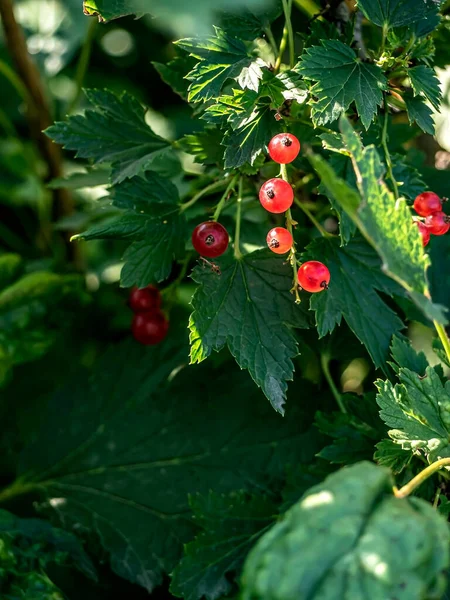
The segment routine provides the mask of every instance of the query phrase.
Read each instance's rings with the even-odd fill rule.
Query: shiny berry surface
[[[449,231],[450,227],[450,218],[443,211],[437,212],[430,215],[425,219],[425,224],[431,234],[439,236],[445,234]]]
[[[209,221],[200,224],[195,228],[192,234],[192,243],[195,249],[201,256],[209,258],[215,258],[223,254],[227,249],[229,241],[229,236],[227,230],[219,223],[213,221]]]
[[[293,239],[291,233],[287,229],[280,227],[275,227],[268,232],[266,240],[267,240],[267,244],[271,251],[277,254],[283,254],[287,252],[291,249],[293,243]]]
[[[439,196],[433,192],[425,192],[418,195],[414,201],[413,207],[417,214],[421,216],[426,217],[434,213],[442,211],[442,202]]]
[[[262,186],[259,193],[259,198],[262,205],[268,212],[275,213],[282,213],[289,209],[293,203],[294,195],[292,187],[290,184],[282,179],[274,178],[265,182]]]
[[[418,221],[417,224],[421,237],[423,246],[426,247],[430,240],[430,232],[427,226],[423,223]]]
[[[330,273],[327,267],[322,263],[318,261],[309,261],[302,264],[298,270],[298,281],[301,287],[305,290],[313,293],[320,292],[328,288],[328,285],[330,281]]]
[[[129,307],[135,312],[146,312],[159,310],[161,303],[161,298],[159,290],[155,287],[150,285],[142,289],[134,288],[131,292],[129,298]]]
[[[268,146],[269,154],[272,160],[280,164],[287,164],[292,162],[298,155],[300,151],[300,142],[294,135],[287,133],[283,133],[275,136],[270,141]]]
[[[169,326],[169,324],[167,320],[161,312],[158,311],[154,312],[135,313],[132,323],[132,333],[135,340],[144,345],[156,345],[163,341],[167,334]]]

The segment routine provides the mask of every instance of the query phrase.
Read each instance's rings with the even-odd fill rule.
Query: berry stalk
[[[238,177],[237,175],[233,177],[232,178],[229,183],[216,208],[214,214],[212,218],[213,221],[218,221],[219,218],[224,205],[228,198],[232,189],[236,183]]]
[[[290,291],[295,293],[295,301],[297,304],[301,302],[299,294],[297,278],[297,266],[296,249],[295,240],[293,234],[293,226],[297,224],[292,218],[291,208],[290,208],[285,212],[286,220],[286,227],[293,239],[292,246],[289,253],[289,259],[288,259],[292,266],[293,272],[293,287]],[[289,181],[287,172],[287,168],[285,164],[280,164],[280,171],[282,179],[288,183]]]

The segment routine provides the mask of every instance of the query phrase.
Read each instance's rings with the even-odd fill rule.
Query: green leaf
[[[208,366],[186,368],[186,344],[171,331],[167,339],[156,348],[144,348],[131,340],[111,349],[97,364],[91,379],[83,371],[55,394],[41,416],[41,429],[21,454],[19,474],[21,485],[28,485],[49,500],[47,507],[65,526],[76,532],[88,532],[96,538],[110,558],[112,569],[120,576],[151,590],[162,581],[163,575],[172,571],[181,557],[183,543],[191,542],[198,528],[192,521],[187,494],[207,494],[211,488],[218,494],[241,490],[255,491],[271,496],[275,486],[284,476],[286,462],[294,464],[311,462],[317,449],[317,434],[310,430],[310,419],[298,406],[289,407],[287,419],[281,419],[263,399],[253,383],[230,362],[221,370]]]
[[[85,114],[70,117],[64,122],[57,122],[46,130],[46,134],[56,142],[62,144],[64,148],[75,151],[77,157],[93,159],[95,164],[104,163],[112,163],[111,182],[115,184],[154,168],[161,174],[172,173],[175,168],[180,168],[172,162],[175,160],[170,142],[156,135],[145,122],[145,110],[137,100],[126,92],[117,95],[107,90],[92,90],[86,90],[86,96],[94,108],[86,110]]]
[[[416,196],[426,190],[426,186],[419,173],[412,165],[408,164],[400,154],[393,154],[392,159],[393,165],[392,169],[393,175],[397,183],[400,195],[414,201]],[[392,186],[392,182],[388,179],[386,183]]]
[[[394,386],[390,381],[380,381],[376,383],[378,390],[377,401],[380,408],[380,416],[387,426],[393,428],[388,432],[391,439],[405,450],[423,453],[430,462],[442,457],[450,457],[450,380],[443,384],[437,372],[431,367],[427,367],[424,376],[420,375],[406,368],[401,368],[398,375],[400,383]]]
[[[121,283],[123,287],[139,286],[144,287],[152,282],[159,282],[168,278],[171,272],[173,261],[184,256],[187,237],[186,219],[180,211],[178,191],[174,184],[149,170],[144,177],[136,177],[115,186],[111,191],[113,205],[125,211],[113,219],[93,226],[85,232],[75,235],[74,239],[90,240],[97,239],[130,240],[131,244],[125,252],[123,259],[125,263],[121,275]]]
[[[382,90],[386,89],[387,81],[382,71],[378,66],[361,62],[352,48],[337,40],[324,40],[321,45],[307,48],[301,58],[301,62],[297,65],[296,69],[304,78],[316,82],[309,91],[318,99],[311,102],[312,106],[312,118],[315,125],[323,125],[336,120],[354,103],[365,129],[369,127],[383,100]]]
[[[269,96],[272,102],[273,107],[278,109],[288,100],[294,100],[300,104],[304,103],[308,96],[307,87],[296,70],[291,69],[280,73],[276,75],[269,71],[265,72],[260,93],[261,96]]]
[[[190,503],[196,523],[201,526],[202,530],[193,541],[185,546],[185,555],[172,574],[172,580],[170,589],[173,594],[188,600],[200,600],[203,596],[208,600],[215,600],[230,593],[233,584],[226,578],[229,574],[240,570],[246,556],[256,541],[273,522],[278,512],[277,505],[270,499],[262,496],[250,495],[244,492],[238,492],[227,495],[210,492],[208,496],[191,496]]]
[[[29,569],[44,568],[50,563],[67,564],[69,561],[88,577],[97,580],[96,570],[91,560],[85,552],[81,543],[75,535],[53,526],[49,523],[39,519],[25,519],[19,518],[7,511],[0,509],[0,539],[14,547],[15,562],[19,563],[16,568],[20,568],[20,563],[23,561]]]
[[[321,484],[314,487],[286,513],[285,517],[260,539],[246,561],[243,578],[243,600],[296,600],[301,597],[310,600],[335,600],[345,598],[363,600],[384,600],[391,598],[422,600],[433,597],[440,598],[446,587],[445,571],[449,564],[449,530],[446,521],[426,502],[418,498],[398,499],[392,495],[393,481],[389,471],[368,462],[362,462],[334,473]]]
[[[100,169],[91,169],[81,172],[72,173],[66,177],[55,178],[46,186],[52,189],[57,189],[64,188],[72,190],[76,190],[89,187],[104,186],[109,184],[111,172],[109,168],[102,168]]]
[[[426,105],[423,99],[419,96],[413,96],[412,93],[405,93],[403,97],[404,101],[405,101],[408,117],[410,124],[416,123],[424,132],[434,136],[435,131],[435,127],[432,115],[432,109]]]
[[[59,275],[47,272],[35,272],[26,275],[2,290],[0,296],[0,384],[4,381],[10,369],[14,366],[34,360],[44,355],[52,346],[70,322],[77,309],[87,302],[83,279],[74,275]]]
[[[168,85],[179,95],[187,102],[189,83],[186,79],[186,74],[194,68],[196,61],[193,57],[184,54],[181,56],[177,56],[166,64],[155,62],[152,63],[164,82]]]
[[[434,21],[435,16],[439,9],[439,1],[433,0],[422,0],[418,2],[415,0],[378,0],[375,2],[372,0],[357,0],[357,5],[366,17],[378,26],[388,28],[410,25],[424,19],[430,19]]]
[[[441,361],[450,368],[450,361],[440,339],[434,337],[432,345],[433,349],[433,350]]]
[[[218,164],[223,167],[223,159],[224,149],[221,145],[223,137],[223,132],[216,128],[208,127],[203,131],[185,136],[176,142],[176,147],[189,154],[195,156],[194,162],[206,165]]]
[[[438,112],[440,105],[442,98],[442,94],[439,81],[433,69],[424,65],[421,65],[408,69],[408,73],[415,96],[422,95],[428,100]]]
[[[268,143],[273,136],[280,132],[280,126],[275,119],[273,113],[268,106],[255,109],[239,128],[228,131],[224,138],[223,143],[226,147],[224,156],[226,169],[238,168],[247,163],[253,164],[260,154],[265,151]]]
[[[392,340],[391,351],[392,356],[395,362],[399,366],[392,365],[398,374],[400,366],[406,368],[419,374],[424,375],[426,370],[429,365],[427,358],[423,352],[416,352],[409,341],[410,340],[403,339],[395,335]]]
[[[224,84],[231,79],[235,80],[242,89],[249,89],[257,92],[263,73],[262,68],[266,66],[264,62],[251,56],[244,42],[230,35],[218,27],[215,27],[215,37],[199,38],[193,38],[180,40],[176,43],[183,49],[199,60],[198,64],[194,68],[186,77],[193,82],[189,87],[188,101],[193,102],[206,101],[220,96]]]
[[[129,0],[83,0],[85,14],[98,16],[99,20],[106,21],[128,15],[135,15],[139,17],[149,12],[156,18],[155,22],[157,26],[180,35],[207,33],[212,23],[217,21],[217,12],[222,9],[231,10],[242,10],[244,0],[215,0],[213,4],[210,0],[196,0],[192,3],[187,3],[183,0]],[[275,3],[271,0],[245,0],[245,4],[250,10],[255,9],[259,14],[265,10],[270,10]]]
[[[315,424],[320,432],[332,439],[332,442],[327,445],[316,455],[334,464],[351,464],[363,460],[371,460],[373,456],[376,442],[380,439],[380,427],[378,414],[373,409],[373,396],[358,398],[358,411],[354,413],[352,404],[349,403],[349,412],[345,414],[341,413],[326,413],[318,411],[315,417]],[[376,426],[370,423],[373,411],[377,420]],[[386,432],[382,431],[381,436]],[[344,404],[346,399],[344,395]]]
[[[236,12],[227,11],[220,14],[220,24],[226,31],[230,31],[235,37],[246,40],[252,41],[261,35],[282,12],[282,6],[280,1],[276,0],[274,3],[259,5],[255,2],[254,7],[250,8],[246,7],[245,5],[241,7],[237,6]]]
[[[200,285],[191,301],[194,309],[190,319],[191,363],[197,363],[206,359],[213,350],[218,351],[226,345],[241,368],[247,368],[256,384],[260,387],[275,409],[283,415],[288,380],[292,379],[294,368],[292,360],[298,353],[298,346],[291,327],[308,328],[308,320],[303,307],[295,304],[289,291],[292,286],[292,270],[283,257],[272,257],[270,251],[262,250],[247,255],[236,261],[230,254],[217,262],[221,271],[221,275],[203,267],[197,267],[192,274],[194,281]]]
[[[385,368],[385,363],[388,356],[392,335],[401,331],[404,326],[401,320],[385,303],[375,290],[391,295],[395,288],[392,283],[380,270],[380,262],[375,252],[360,238],[353,239],[344,247],[340,247],[338,239],[319,238],[307,246],[305,259],[321,260],[330,270],[331,278],[328,290],[311,296],[310,307],[315,311],[318,333],[321,338],[331,332],[340,324],[343,317],[353,332],[366,347],[377,368]]]
[[[429,260],[423,249],[418,229],[413,222],[410,209],[403,200],[396,200],[383,181],[384,169],[378,154],[373,146],[363,147],[358,136],[353,130],[347,119],[341,118],[341,128],[347,149],[351,154],[360,195],[337,175],[322,157],[311,154],[308,158],[320,176],[323,185],[329,195],[334,197],[352,219],[369,242],[376,250],[383,262],[382,270],[406,289],[412,299],[428,317],[442,322],[446,321],[444,307],[432,303],[429,297],[428,287],[425,275],[425,271],[429,264]]]
[[[403,448],[390,439],[386,439],[376,444],[376,451],[373,457],[374,461],[379,465],[389,468],[396,475],[401,473],[410,465],[413,456],[410,452],[403,450]]]

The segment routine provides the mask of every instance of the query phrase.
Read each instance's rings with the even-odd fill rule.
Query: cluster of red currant
[[[418,215],[425,218],[425,222],[417,220],[416,222],[422,238],[422,242],[424,247],[429,243],[431,234],[438,236],[446,234],[450,228],[450,217],[445,214],[442,210],[442,201],[440,197],[433,192],[423,192],[416,197],[413,206]]]
[[[129,305],[134,314],[131,328],[133,336],[139,343],[146,345],[155,345],[159,343],[166,337],[169,326],[169,322],[161,311],[161,296],[159,290],[155,287],[150,285],[142,289],[134,288],[131,292],[129,299]]]
[[[195,250],[202,256],[208,258],[217,258],[225,252],[228,246],[229,238],[227,230],[219,223],[215,221],[209,221],[199,224],[192,233],[192,243]],[[259,193],[259,198],[262,205],[268,212],[277,214],[284,213],[290,209],[294,200],[294,191],[289,182],[282,178],[272,178],[263,184]],[[309,261],[299,267],[297,276],[299,285],[308,292],[320,292],[327,288],[330,280],[330,274],[328,268],[318,261]],[[300,142],[295,136],[289,133],[285,133],[274,136],[268,145],[270,158],[279,164],[285,165],[293,161],[298,156],[300,149]],[[266,238],[268,246],[274,253],[284,254],[292,250],[295,259],[295,251],[292,233],[284,227],[275,227],[269,231]]]
[[[262,205],[268,212],[279,214],[290,210],[294,199],[294,191],[289,182],[282,178],[274,178],[265,182],[260,189],[259,198]],[[298,269],[297,276],[299,285],[305,290],[313,293],[320,292],[327,288],[330,280],[330,272],[324,264],[318,261],[309,261],[302,264]],[[300,151],[300,142],[295,136],[289,133],[283,133],[273,137],[268,146],[270,156],[273,161],[282,165],[288,164],[295,160]],[[268,232],[266,240],[268,246],[273,253],[282,254],[292,250],[294,255],[293,259],[295,262],[295,251],[292,233],[284,227],[275,227]],[[290,221],[290,213],[287,217]]]

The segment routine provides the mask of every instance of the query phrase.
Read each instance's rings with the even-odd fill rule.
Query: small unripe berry
[[[300,149],[300,143],[296,136],[289,133],[282,133],[273,137],[269,143],[268,148],[270,157],[276,162],[280,164],[287,164],[292,162],[298,156]]]
[[[330,279],[330,273],[327,267],[322,263],[318,261],[309,261],[302,264],[298,270],[298,281],[301,287],[305,290],[313,293],[320,292],[328,288],[328,286]]]
[[[266,238],[268,247],[275,253],[279,254],[283,254],[290,250],[293,243],[293,239],[291,233],[287,229],[280,227],[275,227],[269,231]]]
[[[161,303],[161,298],[159,290],[154,286],[150,285],[142,289],[134,288],[131,292],[129,298],[129,307],[135,312],[149,312],[153,310],[159,310]]]
[[[436,212],[427,216],[425,220],[425,224],[431,234],[438,236],[446,234],[450,228],[450,218],[444,212],[440,211],[441,212]]]
[[[157,311],[158,312],[147,312],[135,314],[132,323],[132,333],[135,340],[144,345],[155,345],[160,343],[167,335],[169,324],[167,320],[161,312]]]
[[[416,221],[421,236],[423,247],[427,246],[430,240],[430,231],[427,226],[423,223],[419,221]]]
[[[265,182],[262,186],[259,193],[259,198],[262,205],[268,212],[275,213],[283,213],[291,207],[294,197],[294,193],[291,185],[282,179],[274,178]]]
[[[423,192],[415,198],[413,206],[418,215],[426,217],[434,213],[442,211],[442,202],[438,195],[433,192]]]
[[[215,258],[223,254],[227,249],[229,241],[229,236],[227,230],[219,222],[209,221],[200,224],[195,228],[192,234],[192,243],[195,249],[201,256],[209,258]]]

